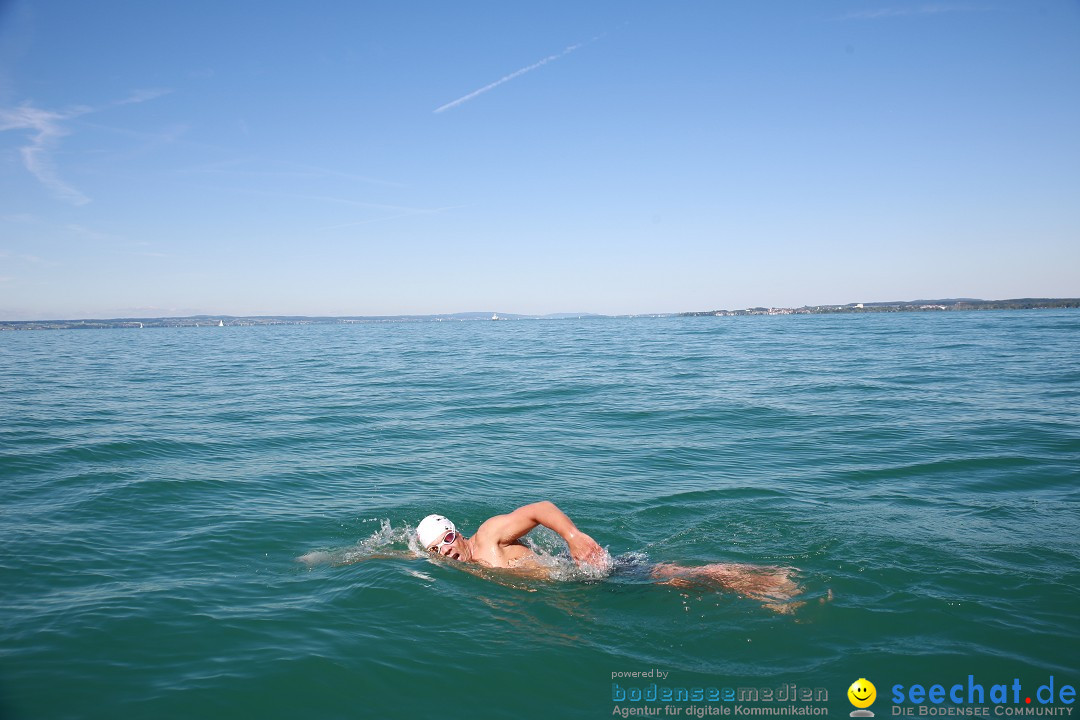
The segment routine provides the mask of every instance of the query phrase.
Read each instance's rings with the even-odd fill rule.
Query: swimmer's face
[[[876,689],[874,685],[864,678],[860,678],[851,685],[848,690],[849,701],[857,708],[865,708],[871,705],[876,698]]]
[[[452,559],[466,562],[471,560],[471,550],[460,532],[452,531],[445,535],[443,539],[429,547],[428,551],[432,553],[437,553]]]

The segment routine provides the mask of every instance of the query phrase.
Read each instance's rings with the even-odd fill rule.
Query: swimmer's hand
[[[585,564],[597,566],[604,564],[606,557],[605,552],[594,539],[578,530],[570,534],[566,539],[573,560],[580,566]]]

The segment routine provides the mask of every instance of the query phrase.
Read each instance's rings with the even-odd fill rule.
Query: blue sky
[[[948,297],[1080,297],[1080,3],[1073,0],[1038,2],[363,3],[359,2],[14,2],[0,2],[0,319],[218,314],[363,315],[473,311],[637,313]]]

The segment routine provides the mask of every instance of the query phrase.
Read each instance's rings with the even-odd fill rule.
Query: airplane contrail
[[[544,58],[528,66],[511,73],[492,83],[437,108],[433,112],[438,114],[462,104],[507,82],[557,59],[561,58],[582,47],[585,43],[580,43],[568,47],[562,52]]]

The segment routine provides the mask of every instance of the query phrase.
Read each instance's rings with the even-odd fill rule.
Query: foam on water
[[[415,535],[415,530],[406,523],[394,528],[389,519],[379,519],[380,528],[353,545],[341,548],[311,551],[296,558],[297,561],[310,566],[325,564],[339,565],[360,562],[369,559],[411,555],[418,558],[422,558],[428,555],[420,545]]]

